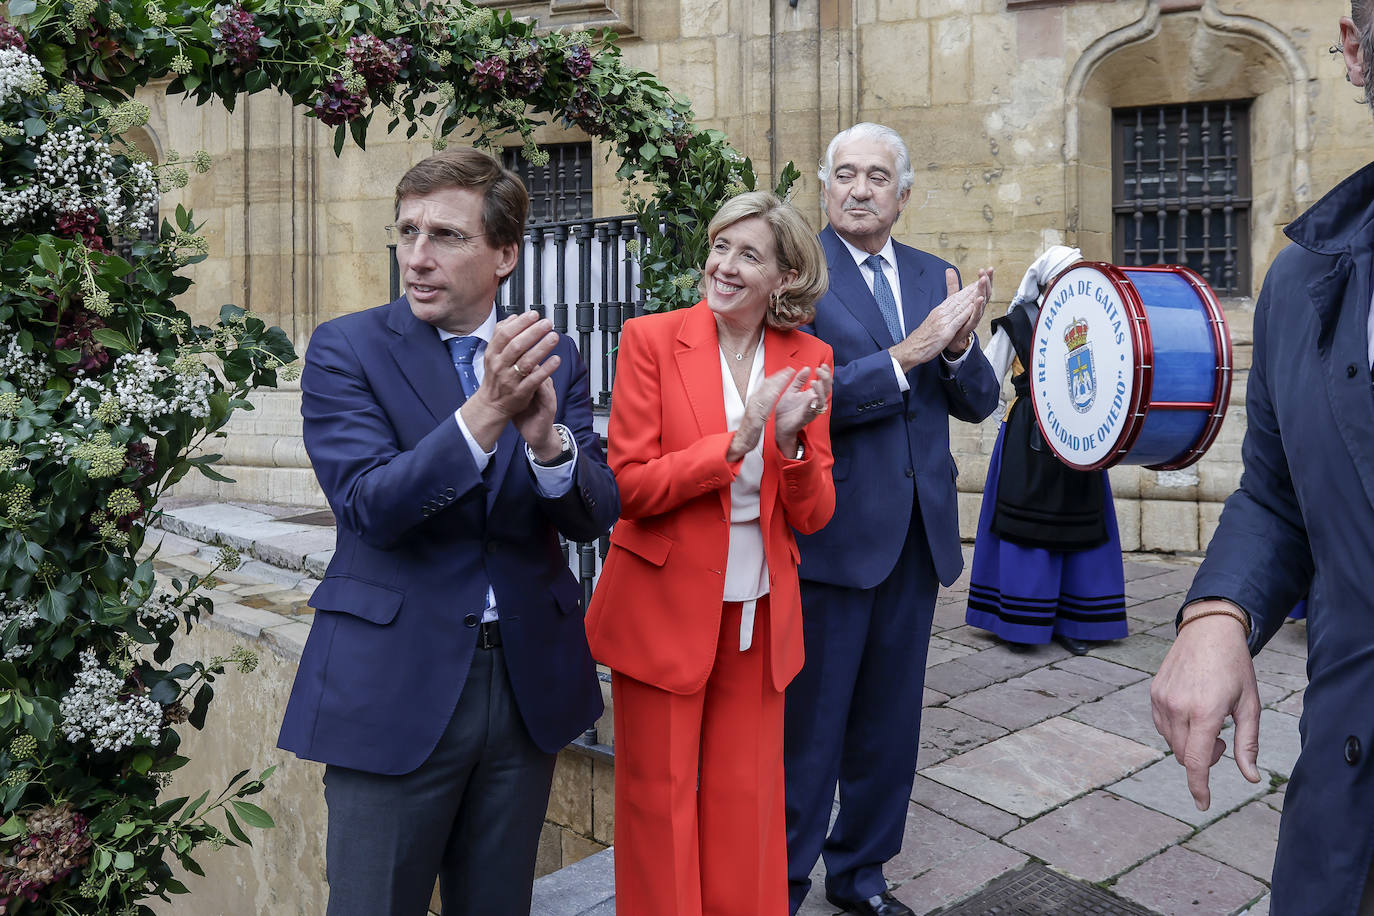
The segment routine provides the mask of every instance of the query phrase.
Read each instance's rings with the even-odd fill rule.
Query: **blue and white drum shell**
[[[1182,266],[1124,268],[1101,262],[1079,262],[1058,275],[1044,294],[1034,334],[1031,373],[1032,398],[1037,421],[1046,442],[1063,463],[1080,470],[1095,470],[1123,463],[1165,470],[1183,468],[1199,460],[1219,433],[1230,394],[1232,354],[1226,319],[1212,290],[1198,274]]]

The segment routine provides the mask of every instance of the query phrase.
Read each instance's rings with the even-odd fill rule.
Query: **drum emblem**
[[[1088,324],[1083,318],[1077,318],[1069,327],[1064,337],[1068,352],[1066,358],[1067,375],[1071,405],[1080,413],[1087,413],[1095,402],[1097,389],[1092,350],[1088,342]]]

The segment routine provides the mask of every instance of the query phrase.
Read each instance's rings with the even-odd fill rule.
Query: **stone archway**
[[[1250,254],[1252,288],[1257,289],[1265,268],[1283,244],[1281,229],[1309,200],[1308,159],[1311,143],[1306,94],[1307,69],[1293,43],[1271,26],[1251,18],[1220,13],[1214,0],[1208,0],[1197,11],[1161,14],[1158,5],[1149,4],[1137,22],[1102,37],[1085,51],[1075,67],[1066,89],[1066,192],[1072,239],[1090,257],[1112,260],[1112,109],[1236,99],[1253,99],[1251,157],[1256,193],[1252,208]]]

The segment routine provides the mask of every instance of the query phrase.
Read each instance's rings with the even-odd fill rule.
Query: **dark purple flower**
[[[490,90],[498,89],[506,79],[507,73],[504,61],[500,57],[492,56],[478,61],[474,66],[474,71],[470,81],[477,89]]]
[[[345,87],[343,79],[337,78],[321,91],[312,104],[312,113],[328,126],[337,126],[354,120],[361,115],[366,103],[366,97],[352,93]]]
[[[7,19],[0,17],[0,48],[15,48],[27,52],[27,43],[24,37]]]
[[[527,94],[535,92],[543,83],[547,68],[542,50],[536,41],[529,40],[517,43],[512,50],[511,59],[507,79],[516,93]]]
[[[220,49],[229,61],[239,69],[246,69],[256,63],[259,55],[258,41],[262,38],[262,30],[256,25],[253,15],[240,5],[236,4],[232,6],[222,5],[216,8],[216,13],[224,17],[212,31]]]
[[[399,36],[386,41],[370,35],[351,37],[345,54],[353,64],[354,71],[363,77],[370,90],[374,91],[387,87],[396,81],[402,68],[409,62],[413,48],[409,43]]]
[[[592,134],[599,131],[604,113],[604,106],[600,97],[584,88],[580,88],[565,105],[563,115],[564,119],[585,129]]]
[[[570,76],[576,79],[582,79],[590,73],[593,67],[593,59],[589,49],[586,45],[577,45],[567,51],[565,59],[565,67]]]

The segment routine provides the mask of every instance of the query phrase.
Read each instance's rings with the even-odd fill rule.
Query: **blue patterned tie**
[[[894,343],[901,341],[903,337],[894,294],[883,271],[883,258],[877,254],[872,254],[864,262],[865,266],[869,267],[873,276],[873,294]]]
[[[470,397],[477,391],[479,384],[473,365],[474,358],[477,348],[482,342],[481,338],[474,336],[449,337],[445,342],[448,347],[464,393],[465,399]]]

